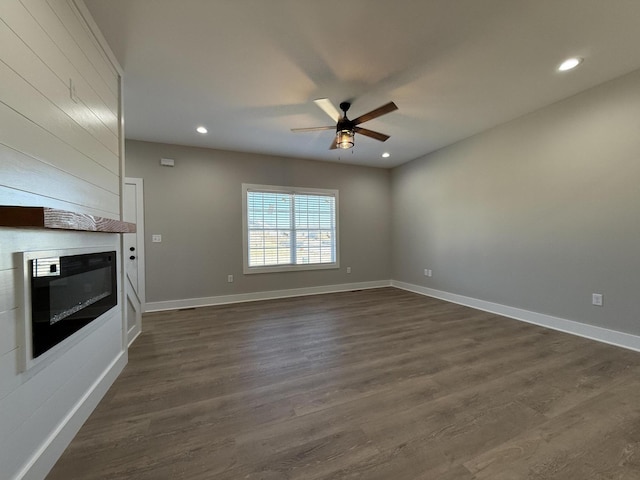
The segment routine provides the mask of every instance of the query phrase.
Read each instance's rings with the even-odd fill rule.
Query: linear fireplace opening
[[[117,305],[117,258],[116,251],[70,250],[27,252],[23,254],[25,298],[25,370],[31,366],[75,334]]]

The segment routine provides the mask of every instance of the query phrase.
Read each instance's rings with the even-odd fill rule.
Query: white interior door
[[[136,233],[123,234],[123,246],[125,289],[127,336],[129,346],[141,332],[142,322],[142,313],[144,312],[145,296],[144,257],[144,232],[143,193],[143,180],[139,178],[125,178],[125,182],[123,198],[123,221],[136,223]]]

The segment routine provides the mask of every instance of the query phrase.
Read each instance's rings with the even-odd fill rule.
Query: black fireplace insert
[[[31,317],[32,357],[35,359],[109,310],[117,304],[116,255],[114,251],[73,255],[49,256],[29,260],[29,269],[31,296]]]

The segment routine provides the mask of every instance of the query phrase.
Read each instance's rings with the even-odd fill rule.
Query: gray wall
[[[458,294],[640,335],[640,280],[640,184],[640,70],[525,116],[393,170],[392,175],[392,259],[394,279]],[[604,293],[604,308],[591,306],[592,292]],[[433,269],[433,278],[423,276],[423,268]]]
[[[144,178],[145,208],[146,290],[147,302],[154,302],[356,282],[390,279],[390,172],[386,170],[330,163],[127,140],[126,145],[126,176]],[[330,270],[242,275],[242,183],[339,189],[340,270]],[[160,158],[175,158],[176,166],[172,168],[159,166]],[[151,243],[151,234],[162,234],[163,243]],[[234,274],[234,284],[227,283],[227,274]],[[346,274],[346,266],[352,266],[352,274]]]

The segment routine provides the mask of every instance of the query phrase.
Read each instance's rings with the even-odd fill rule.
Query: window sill
[[[334,263],[326,264],[282,265],[276,266],[254,267],[243,267],[243,273],[246,274],[280,273],[287,272],[308,271],[319,270],[340,269],[339,261]]]

